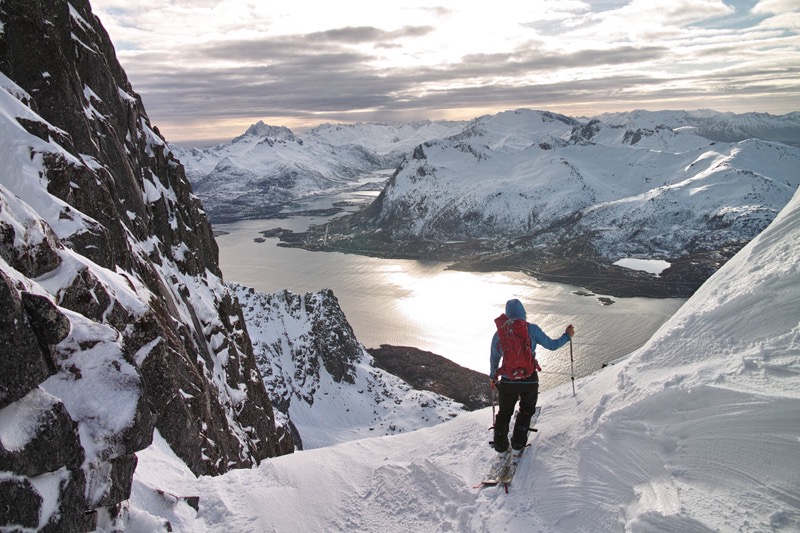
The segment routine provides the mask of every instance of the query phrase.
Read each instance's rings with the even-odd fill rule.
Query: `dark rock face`
[[[34,388],[25,398],[17,402],[18,417],[8,417],[17,425],[28,424],[32,432],[32,439],[23,443],[9,443],[17,449],[8,450],[0,443],[0,470],[13,472],[22,476],[32,477],[57,470],[63,466],[73,469],[79,468],[84,459],[84,451],[81,446],[76,424],[70,417],[64,405],[38,387]]]
[[[0,480],[0,515],[3,519],[3,523],[12,525],[11,531],[25,531],[62,532],[89,531],[94,529],[96,524],[94,514],[78,511],[84,499],[83,495],[85,486],[81,470],[62,471],[41,476],[38,482],[54,484],[58,489],[60,497],[58,506],[54,509],[49,509],[49,515],[42,512],[43,499],[29,479],[22,477],[13,477]]]
[[[55,371],[55,364],[49,350],[42,350],[36,333],[26,312],[20,295],[4,272],[0,271],[0,343],[3,347],[4,354],[0,361],[0,409],[20,399]]]
[[[600,130],[599,121],[595,119],[583,125],[574,125],[569,141],[573,143],[590,143],[592,139]]]
[[[18,480],[6,479],[0,480],[0,512],[4,518],[6,524],[13,524],[26,528],[34,528],[38,526],[39,507],[41,503],[41,498],[28,480],[23,478]]]
[[[338,382],[354,383],[355,370],[353,364],[361,358],[361,346],[357,341],[351,326],[345,320],[333,291],[326,289],[319,293],[319,300],[304,299],[305,312],[316,317],[312,331],[315,341],[314,346],[316,353],[320,354],[326,371]],[[300,299],[296,294],[293,298],[293,303]]]
[[[373,356],[376,366],[401,378],[417,389],[428,390],[453,399],[462,404],[469,410],[475,410],[491,405],[491,400],[488,375],[463,367],[440,355],[410,347],[383,345],[379,348],[371,348],[367,351]]]
[[[218,250],[199,200],[193,195],[182,166],[150,121],[118,62],[107,34],[85,0],[8,0],[0,3],[0,97],[6,109],[15,109],[16,119],[3,119],[3,160],[10,162],[0,177],[0,316],[0,420],[13,426],[16,439],[0,439],[0,526],[23,527],[47,531],[85,531],[94,528],[97,508],[113,508],[129,496],[137,452],[151,444],[154,426],[196,474],[219,474],[232,468],[253,466],[265,458],[294,450],[288,429],[276,428],[272,407],[257,367],[239,303],[223,283],[218,265]],[[59,488],[56,502],[38,490],[43,475]]]

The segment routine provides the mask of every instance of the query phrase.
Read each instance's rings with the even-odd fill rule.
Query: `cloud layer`
[[[442,0],[437,7],[420,7],[419,2],[281,2],[178,0],[92,0],[93,9],[112,37],[120,60],[153,119],[170,140],[181,142],[229,139],[257,120],[293,127],[330,122],[463,118],[519,107],[533,107],[576,115],[628,109],[709,108],[726,111],[783,113],[800,110],[800,8],[795,0],[678,0],[667,2],[608,0],[588,2],[561,0],[524,3],[506,0],[479,3]]]

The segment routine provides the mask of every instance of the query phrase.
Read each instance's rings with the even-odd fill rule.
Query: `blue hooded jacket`
[[[529,323],[528,330],[531,342],[531,350],[535,358],[535,349],[538,344],[549,350],[555,350],[563,346],[569,342],[570,338],[566,332],[556,339],[553,339],[546,335],[538,325]],[[490,378],[495,379],[502,355],[498,334],[495,332],[491,341],[490,362]],[[523,304],[517,299],[511,299],[506,302],[505,313],[508,318],[526,320],[527,316]]]

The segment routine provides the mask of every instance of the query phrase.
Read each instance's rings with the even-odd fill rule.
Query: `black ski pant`
[[[494,444],[496,451],[502,452],[508,449],[508,443],[509,425],[516,405],[519,400],[519,411],[516,418],[511,438],[511,446],[515,449],[521,449],[527,444],[529,424],[535,409],[538,398],[538,377],[535,372],[532,376],[520,382],[502,381],[496,382],[499,399],[499,409],[495,420],[494,437]]]

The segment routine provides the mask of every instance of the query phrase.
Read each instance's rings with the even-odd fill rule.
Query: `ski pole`
[[[495,424],[495,420],[496,416],[495,413],[496,393],[496,389],[493,381],[490,382],[490,386],[492,401],[492,428],[494,428]]]
[[[570,338],[570,351],[571,373],[571,377],[573,392],[573,396],[577,395],[576,394],[575,390],[574,375],[574,366],[573,351],[573,347],[572,338]]]

